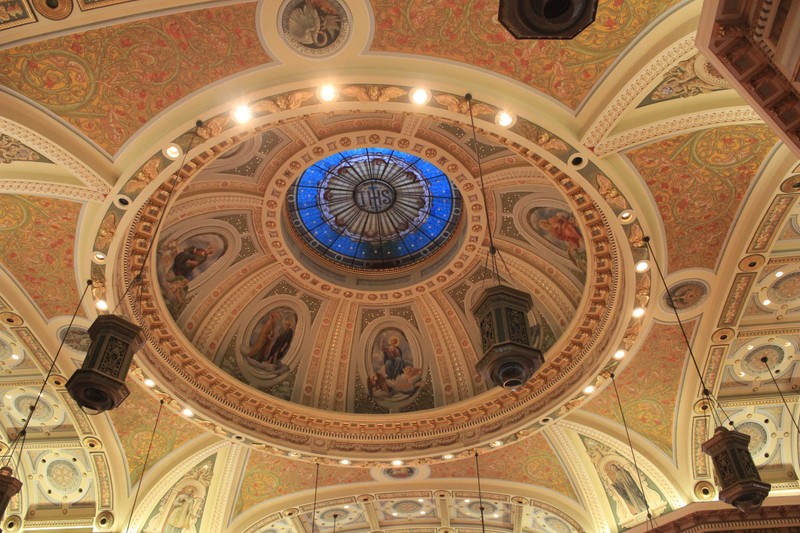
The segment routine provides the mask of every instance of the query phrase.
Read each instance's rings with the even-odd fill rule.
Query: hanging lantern
[[[479,326],[484,355],[475,367],[487,381],[508,389],[514,389],[526,383],[544,362],[542,351],[530,346],[530,328],[527,315],[532,307],[532,300],[530,294],[502,285],[498,285],[488,288],[473,307],[472,312]]]
[[[118,407],[130,394],[124,382],[134,354],[141,346],[143,341],[140,327],[116,315],[100,315],[88,329],[91,343],[81,369],[77,370],[68,381],[66,387],[71,397],[83,408],[98,413]]]
[[[712,457],[718,482],[722,486],[718,497],[722,501],[732,505],[743,512],[749,512],[758,511],[770,491],[771,485],[761,481],[760,477],[748,448],[750,436],[737,431],[730,431],[721,426],[716,428],[714,436],[702,445],[702,451]]]
[[[11,498],[19,493],[23,485],[21,481],[13,477],[13,470],[8,466],[0,467],[0,518],[4,515]]]

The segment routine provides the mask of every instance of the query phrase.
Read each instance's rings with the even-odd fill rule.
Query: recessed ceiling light
[[[19,360],[20,358],[19,354],[13,353],[12,352],[11,359],[15,360]]]
[[[396,460],[391,461],[391,464],[394,466],[401,466],[403,465],[403,461],[398,459]]]
[[[637,272],[646,272],[650,267],[649,263],[647,260],[643,260],[636,263],[635,268]]]
[[[627,352],[623,349],[618,349],[614,354],[614,359],[619,360],[623,359],[625,357]]]
[[[515,120],[515,116],[507,111],[499,111],[496,117],[496,124],[502,127],[509,127],[514,124]]]
[[[454,457],[454,455],[452,454],[446,454],[441,457],[446,460],[453,459]]]
[[[413,88],[409,94],[410,99],[412,103],[419,105],[424,105],[429,102],[431,97],[431,93],[427,89],[421,88]]]
[[[583,390],[584,394],[590,394],[594,392],[595,390],[595,386],[591,385],[587,385]]]
[[[772,303],[770,299],[764,299],[762,303],[764,304],[762,305],[770,305]]]
[[[464,503],[468,503],[467,504],[471,502],[471,500],[470,499],[466,499],[465,498]]]
[[[351,461],[347,459],[342,459],[338,462],[342,465],[350,465],[351,463]]]
[[[740,371],[737,373],[740,377],[744,377],[746,375],[744,371]]]
[[[348,505],[344,505],[343,507],[344,509],[348,509],[351,507]]]
[[[94,252],[93,257],[96,262],[103,262],[106,260],[106,256],[104,253],[100,252]]]
[[[784,274],[784,272],[779,270],[780,271],[776,271],[774,275],[776,276],[774,277],[782,277]]]
[[[492,447],[498,447],[502,446],[503,442],[502,440],[497,440],[490,443],[491,448]]]
[[[641,307],[638,307],[633,310],[632,315],[635,318],[640,318],[644,316],[645,314],[645,309]]]
[[[95,304],[95,305],[98,310],[105,311],[109,309],[108,303],[103,299],[99,299]]]
[[[421,503],[425,501],[421,498],[420,497],[417,501]]]
[[[297,452],[291,451],[293,452],[288,452],[288,456],[293,458],[297,458],[300,457],[301,454]]]
[[[150,378],[146,378],[144,381],[144,383],[146,386],[151,388],[155,386],[155,382],[151,379]]]
[[[392,512],[392,516],[398,516],[398,513],[396,512]]]
[[[499,518],[500,514],[499,516],[499,513],[493,513],[492,517],[493,516],[495,518]]]
[[[182,411],[183,414],[188,417],[192,417],[194,414],[192,410],[188,408],[184,408]]]
[[[626,221],[631,220],[633,216],[633,212],[629,209],[621,212],[620,211],[619,217],[621,220]]]
[[[424,515],[427,513],[423,510],[421,510],[420,513],[420,515]]]
[[[252,113],[250,109],[247,105],[242,104],[236,107],[233,113],[234,120],[240,124],[243,124],[249,121],[252,117]]]
[[[172,160],[176,160],[182,153],[182,149],[176,144],[172,143],[164,149],[164,153],[166,157]]]
[[[748,350],[752,350],[754,349],[754,345],[750,344],[751,345],[747,345],[746,349]]]
[[[791,346],[791,342],[787,341],[783,343],[785,347],[789,347]]]
[[[337,96],[337,92],[334,86],[330,85],[325,85],[320,88],[319,95],[320,100],[327,102],[331,102],[335,100]]]

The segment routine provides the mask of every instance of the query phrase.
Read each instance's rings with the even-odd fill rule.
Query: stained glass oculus
[[[384,148],[361,148],[333,154],[309,167],[292,186],[287,197],[288,215],[293,229],[301,241],[317,253],[341,265],[363,269],[399,268],[412,264],[431,255],[451,239],[459,225],[462,207],[461,195],[449,178],[433,164],[412,154]]]

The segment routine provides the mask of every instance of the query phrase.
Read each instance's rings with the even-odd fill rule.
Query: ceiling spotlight
[[[398,516],[398,513],[396,512],[392,512],[392,516]]]
[[[319,95],[320,100],[327,102],[331,102],[335,100],[337,96],[337,92],[334,86],[330,85],[325,85],[320,88]]]
[[[454,455],[449,453],[442,456],[442,458],[446,460],[453,459],[454,457]]]
[[[166,147],[163,151],[166,157],[172,160],[176,160],[177,158],[181,156],[182,152],[181,148],[176,144],[172,143]]]
[[[188,417],[192,417],[194,414],[192,410],[188,408],[184,408],[182,411],[183,414]]]
[[[243,124],[249,121],[252,117],[252,113],[250,109],[247,105],[242,104],[236,107],[234,111],[233,116],[234,120],[240,124]]]
[[[762,303],[766,306],[766,305],[770,305],[772,303],[770,299],[764,299]]]
[[[774,277],[782,277],[784,274],[784,272],[779,270],[780,271],[776,271],[774,275],[776,276]]]
[[[150,378],[146,378],[144,381],[144,383],[147,387],[152,388],[155,386],[155,382],[151,379]]]
[[[392,466],[401,466],[404,464],[402,460],[397,459],[392,461],[391,462]]]
[[[464,502],[465,503],[467,504],[471,502],[471,500],[469,499],[465,499]]]
[[[593,393],[595,390],[595,386],[591,385],[587,385],[583,390],[584,394],[588,394],[586,395]]]
[[[13,353],[12,352],[11,359],[15,360],[19,360],[20,358],[19,354]]]
[[[339,462],[339,464],[344,465],[350,465],[351,463],[351,461],[347,459],[341,459]]]
[[[504,441],[498,440],[491,442],[490,445],[492,447],[498,447],[502,446],[503,442]]]
[[[421,88],[415,88],[410,91],[409,96],[412,103],[419,105],[424,105],[429,102],[431,97],[431,93],[427,89]]]
[[[515,120],[515,116],[507,111],[501,111],[497,113],[495,121],[498,126],[505,127],[509,127],[514,124]]]
[[[297,452],[291,451],[293,452],[288,452],[288,456],[293,458],[297,458],[301,456],[301,454]]]
[[[493,513],[493,518],[499,518],[500,514],[499,516],[499,513]]]
[[[109,309],[108,303],[103,299],[99,299],[95,304],[95,305],[98,310],[105,311]]]
[[[425,501],[421,498],[420,497],[417,501],[420,503],[424,502]]]
[[[100,252],[94,252],[93,257],[96,262],[101,263],[105,261],[106,260],[106,256],[104,253]]]
[[[628,221],[632,220],[633,216],[633,212],[629,209],[623,211],[618,215],[621,220],[624,221]]]
[[[348,509],[351,507],[348,505],[344,505],[343,507],[344,509]]]
[[[650,264],[647,260],[643,260],[638,262],[635,266],[636,271],[641,273],[645,272],[650,268]]]
[[[420,513],[420,515],[424,515],[427,513],[423,510],[421,510]]]
[[[789,347],[791,346],[791,342],[787,341],[783,343],[785,347]]]
[[[632,315],[635,318],[640,318],[644,316],[645,314],[645,309],[641,307],[638,307],[633,310]]]
[[[748,350],[752,350],[754,349],[754,345],[750,344],[751,345],[747,345],[746,349]]]
[[[623,349],[618,349],[614,354],[614,359],[619,360],[623,359],[626,355],[626,351]]]

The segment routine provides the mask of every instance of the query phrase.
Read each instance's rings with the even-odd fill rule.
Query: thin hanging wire
[[[43,381],[41,388],[29,410],[29,414],[25,420],[22,427],[10,444],[4,466],[8,466],[13,456],[15,450],[19,445],[18,457],[21,458],[28,427],[38,405],[40,400],[43,396],[46,385],[55,368],[57,361],[78,313],[83,305],[83,301],[88,290],[92,285],[92,279],[88,280],[68,325],[63,335],[60,343],[55,355],[52,360],[50,367]]]
[[[134,286],[138,285],[141,291],[141,284],[144,270],[158,235],[158,231],[163,220],[166,216],[167,208],[177,187],[180,176],[187,159],[189,153],[194,146],[194,143],[199,136],[199,129],[203,124],[202,120],[197,120],[194,127],[191,138],[187,147],[183,152],[183,156],[180,165],[173,176],[172,183],[165,200],[162,209],[152,233],[152,238],[149,243],[140,267],[137,274],[131,280],[112,311],[112,314],[115,314],[127,295]],[[141,293],[137,296],[137,300],[141,299]]]
[[[487,257],[491,257],[492,267],[498,286],[500,283],[500,275],[497,266],[497,261],[496,256],[498,251],[494,244],[493,235],[492,223],[489,211],[489,206],[485,190],[483,173],[482,168],[482,162],[480,154],[473,112],[472,99],[472,95],[468,92],[465,96],[468,107],[473,138],[475,153],[478,167],[480,188],[483,202],[486,210],[487,222],[487,227],[489,239],[489,252]],[[501,260],[505,263],[501,255]]]
[[[311,520],[312,524],[311,533],[314,533],[315,529],[316,517],[316,509],[317,503],[318,485],[319,479],[320,463],[316,462],[315,482],[314,487],[314,492],[312,512]]]
[[[339,515],[337,514],[339,513],[335,513],[331,516],[333,516],[333,533],[337,532],[336,531],[336,522]]]
[[[478,489],[479,505],[481,524],[481,529],[482,533],[485,533],[484,507],[482,496],[481,480],[480,476],[478,456],[480,456],[476,450],[475,455],[475,461],[476,473]]]
[[[165,400],[161,399],[155,423],[153,427],[147,452],[145,457],[139,482],[130,511],[127,525],[125,531],[130,531],[130,525],[144,477],[153,443],[154,438],[159,422]]]
[[[702,393],[711,407],[713,416],[718,420],[717,425],[723,425],[713,410],[714,405],[721,410],[726,420],[730,420],[729,424],[735,428],[735,425],[718,401],[714,398],[706,384],[694,353],[684,326],[674,302],[670,291],[657,258],[652,249],[649,236],[642,237],[647,248],[666,293],[669,307],[672,309],[677,321],[681,332],[702,387]]]
[[[622,406],[615,379],[615,374],[611,374],[612,383],[623,423],[625,430],[626,436],[630,451],[634,468],[636,471],[640,490],[646,507],[648,527],[658,527],[650,508],[644,489],[644,485],[636,459],[636,454],[635,454],[626,420],[625,414]]]
[[[789,414],[790,419],[797,430],[800,434],[800,428],[792,415],[791,409],[790,409],[780,388],[777,383],[774,375],[768,364],[769,358],[765,356],[761,358],[761,362],[765,365],[776,388]]]

